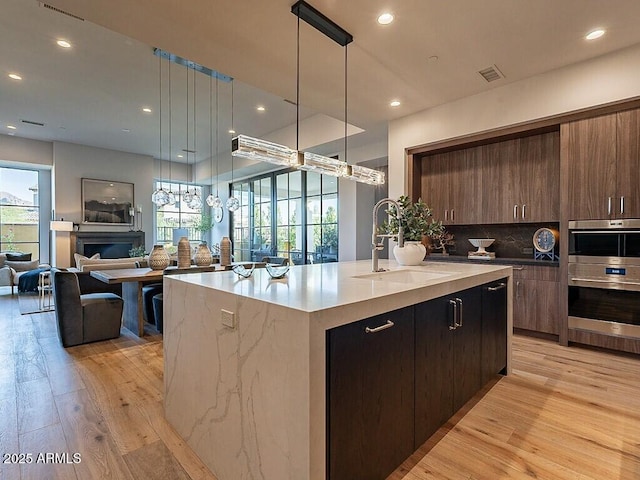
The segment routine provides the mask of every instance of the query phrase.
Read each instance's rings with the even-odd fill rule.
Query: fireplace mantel
[[[70,258],[73,260],[75,252],[86,256],[85,247],[96,247],[106,245],[111,245],[123,247],[130,245],[131,248],[145,245],[145,233],[141,231],[113,232],[84,231],[75,231],[70,233]],[[101,253],[101,258],[111,258],[126,257],[126,254],[113,256],[108,253]]]

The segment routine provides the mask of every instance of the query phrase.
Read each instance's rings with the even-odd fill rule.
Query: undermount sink
[[[353,278],[363,279],[377,281],[384,281],[396,283],[415,284],[425,283],[434,280],[453,275],[456,273],[454,272],[441,272],[433,271],[411,270],[396,270],[372,273],[354,276]]]

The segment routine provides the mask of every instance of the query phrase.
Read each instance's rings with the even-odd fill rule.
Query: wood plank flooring
[[[157,334],[140,339],[123,329],[120,339],[63,349],[57,339],[54,312],[20,315],[16,298],[3,288],[0,295],[0,453],[32,453],[34,464],[0,464],[0,480],[53,479],[145,479],[216,480],[164,419],[162,401],[162,338]],[[472,401],[388,479],[393,480],[451,479],[456,480],[540,479],[559,480],[640,480],[640,357],[618,355],[575,347],[565,348],[548,341],[518,336],[514,339],[514,373],[489,387],[485,396]],[[38,453],[68,453],[67,463],[35,463]],[[80,453],[82,462],[73,464],[73,453]]]

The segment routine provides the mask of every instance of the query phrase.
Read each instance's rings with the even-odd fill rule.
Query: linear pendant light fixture
[[[288,147],[264,140],[244,135],[240,135],[232,140],[232,155],[288,167],[296,167],[300,169],[338,177],[348,178],[356,181],[373,185],[380,185],[385,183],[384,173],[363,166],[351,165],[344,161],[310,152],[299,152],[297,144],[295,150]],[[303,20],[340,45],[345,47],[353,41],[353,36],[348,32],[303,0],[299,0],[291,8],[291,12],[298,17],[297,59],[296,142],[298,141],[299,117],[299,81],[300,77],[299,66],[299,21]],[[347,125],[346,114],[346,50],[345,52],[345,156],[346,150]]]

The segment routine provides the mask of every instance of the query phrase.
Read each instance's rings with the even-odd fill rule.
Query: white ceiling
[[[73,142],[158,156],[158,116],[141,114],[141,105],[158,106],[158,61],[149,45],[156,46],[235,77],[235,125],[238,132],[264,137],[285,129],[294,134],[295,107],[282,99],[296,100],[296,17],[289,12],[294,0],[192,0],[185,2],[165,0],[52,0],[47,3],[88,20],[82,22],[39,6],[37,0],[0,0],[0,133],[7,133],[6,124],[17,124],[16,136]],[[355,36],[348,48],[348,122],[366,131],[350,138],[350,147],[386,140],[386,123],[392,119],[639,43],[640,2],[636,0],[480,0],[407,0],[391,2],[387,0],[310,0],[311,4]],[[301,118],[311,120],[319,112],[342,121],[344,117],[344,49],[303,22],[300,29],[300,88]],[[183,67],[172,69],[173,116],[185,120],[172,123],[174,152],[184,147],[186,119],[185,102],[186,79]],[[208,80],[199,74],[198,95],[197,147],[199,160],[207,158],[209,149]],[[220,83],[221,139],[230,121],[228,84]],[[506,77],[488,84],[477,71],[495,64]],[[378,26],[375,17],[387,8],[397,16],[391,26]],[[606,28],[606,36],[589,43],[583,35],[597,27]],[[54,42],[62,36],[75,44],[72,50],[62,51]],[[16,70],[24,76],[22,83],[9,80],[5,74]],[[45,123],[45,128],[20,124],[22,118]],[[324,151],[341,148],[336,141],[317,148]],[[391,99],[400,99],[401,107],[388,107]],[[254,109],[261,103],[268,111],[259,115]],[[303,121],[300,134],[314,136],[314,132],[305,132]]]

